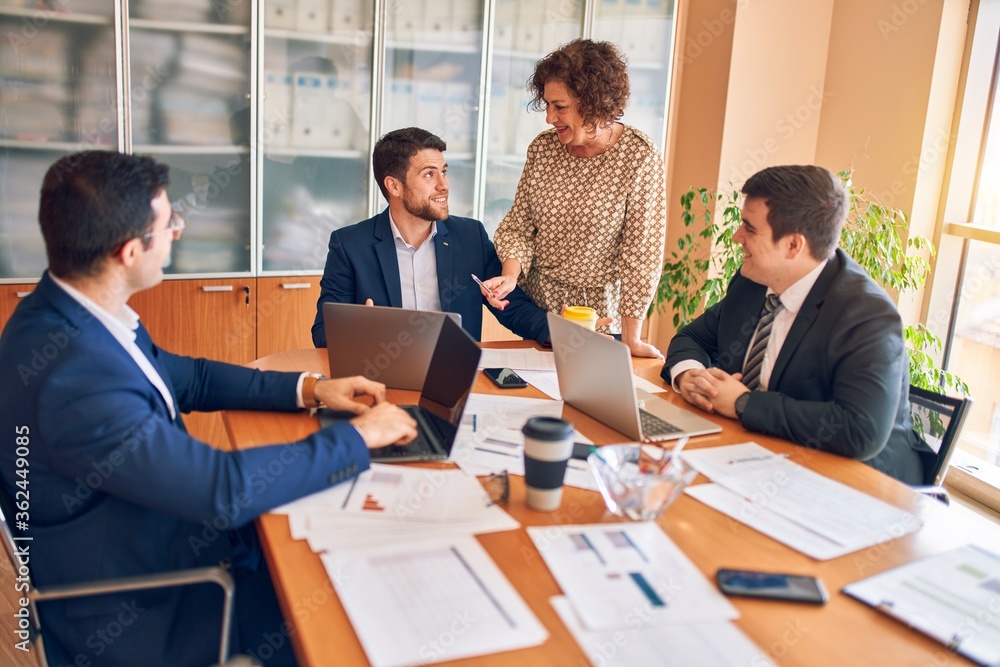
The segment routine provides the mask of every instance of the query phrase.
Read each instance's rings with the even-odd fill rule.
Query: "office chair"
[[[972,397],[956,398],[911,385],[909,396],[914,431],[933,452],[920,452],[924,468],[924,484],[913,488],[948,505],[948,495],[942,486],[954,448],[972,402]]]
[[[38,614],[37,604],[42,602],[142,590],[209,583],[217,583],[224,591],[222,626],[218,662],[227,664],[229,649],[229,636],[233,610],[234,582],[228,571],[222,567],[218,566],[159,573],[150,575],[121,578],[46,587],[44,590],[36,588],[29,572],[28,591],[20,595],[28,599],[28,624],[29,640],[36,648],[39,664],[43,667],[48,667]],[[16,547],[18,542],[10,530],[6,512],[11,506],[6,493],[0,490],[0,536],[5,550],[15,573],[19,571],[21,564]]]

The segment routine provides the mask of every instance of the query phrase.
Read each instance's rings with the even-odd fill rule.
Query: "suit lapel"
[[[453,255],[446,221],[438,221],[437,226],[437,233],[434,238],[439,297],[442,311],[452,311],[451,299],[456,289],[447,289],[446,286],[454,286],[455,280],[453,274]]]
[[[820,274],[794,320],[773,367],[767,389],[772,390],[778,386],[781,378],[797,348],[806,335],[818,316],[819,312],[834,279],[842,267],[842,261],[839,255],[834,255]]]
[[[376,221],[374,234],[375,242],[374,249],[379,263],[391,307],[402,307],[402,301],[399,269],[394,238],[392,232],[389,220],[388,208],[386,208]]]
[[[163,381],[171,398],[174,408],[174,414],[178,417],[177,422],[182,422],[179,418],[181,413],[173,385],[169,374],[161,362],[158,355],[154,349],[154,345],[146,329],[141,323],[136,331],[136,344]]]

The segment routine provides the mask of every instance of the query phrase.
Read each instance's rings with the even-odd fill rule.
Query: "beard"
[[[402,202],[406,211],[410,214],[418,218],[429,221],[440,221],[446,219],[449,214],[447,199],[442,205],[438,206],[427,200],[418,200],[407,193]]]

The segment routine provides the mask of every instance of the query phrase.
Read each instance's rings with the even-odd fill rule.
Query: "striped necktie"
[[[744,367],[742,382],[752,391],[760,388],[760,377],[771,331],[776,313],[781,304],[780,297],[773,293],[768,296],[763,308],[758,329]]]

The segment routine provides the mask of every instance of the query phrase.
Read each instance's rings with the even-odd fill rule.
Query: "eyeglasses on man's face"
[[[182,214],[176,211],[173,211],[166,227],[162,229],[149,232],[145,234],[141,237],[144,241],[149,238],[157,234],[165,232],[171,232],[173,240],[179,240],[183,231],[186,227],[186,221]]]

